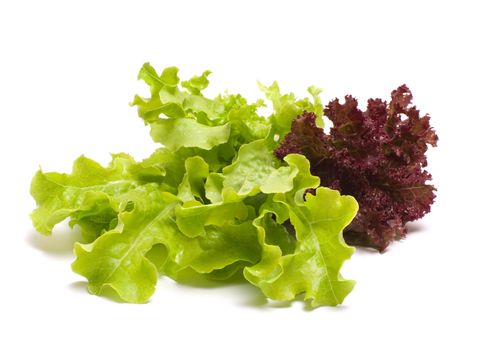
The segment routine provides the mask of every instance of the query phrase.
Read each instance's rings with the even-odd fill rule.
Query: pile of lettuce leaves
[[[321,90],[314,87],[307,89],[312,98],[297,99],[293,94],[282,94],[276,82],[269,86],[259,85],[273,108],[268,118],[257,113],[266,103],[263,99],[250,104],[242,95],[225,93],[213,98],[205,97],[202,92],[208,85],[209,71],[181,82],[176,67],[165,68],[160,75],[146,62],[138,75],[150,88],[150,97],[135,96],[132,105],[136,106],[140,118],[150,127],[152,140],[162,145],[146,159],[139,161],[124,153],[114,154],[107,167],[83,156],[76,159],[71,174],[38,171],[32,180],[31,193],[38,205],[31,215],[34,227],[42,234],[50,235],[55,225],[67,219],[71,227],[77,226],[81,233],[81,242],[75,242],[72,270],[88,279],[88,292],[99,295],[110,286],[125,302],[144,303],[153,295],[158,277],[164,275],[180,282],[182,272],[193,271],[216,280],[226,280],[240,273],[250,283],[258,287],[271,300],[291,300],[301,293],[313,306],[341,304],[356,282],[342,278],[340,271],[343,264],[356,250],[348,244],[372,246],[382,251],[390,241],[405,235],[405,222],[417,219],[427,213],[434,198],[434,187],[426,183],[431,177],[424,169],[427,144],[436,145],[436,135],[429,125],[429,116],[420,117],[415,107],[408,107],[412,97],[405,85],[394,91],[391,104],[370,99],[368,112],[357,111],[357,102],[348,96],[343,106],[334,101],[324,108],[319,96]],[[325,114],[333,123],[329,134],[323,131]]]

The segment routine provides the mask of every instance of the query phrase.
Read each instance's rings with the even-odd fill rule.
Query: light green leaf
[[[204,90],[209,85],[209,81],[207,77],[212,73],[208,70],[203,72],[201,76],[195,76],[188,80],[181,83],[182,87],[186,88],[191,94],[196,95],[200,95],[202,90]]]
[[[169,67],[163,70],[162,74],[158,76],[154,68],[149,63],[145,63],[142,67],[139,73],[138,78],[143,80],[150,86],[151,98],[143,98],[136,95],[131,105],[136,105],[138,108],[138,115],[147,123],[151,123],[158,120],[160,113],[172,118],[180,118],[186,116],[182,106],[183,96],[177,88],[179,81],[177,67]]]
[[[252,196],[260,192],[267,193],[271,193],[286,192],[291,190],[293,186],[293,180],[297,174],[297,169],[291,166],[287,167],[275,167],[276,160],[268,148],[264,140],[257,140],[240,147],[237,159],[230,165],[223,169],[224,179],[224,185],[223,198],[228,198]]]
[[[108,229],[111,222],[115,218],[121,204],[120,196],[137,187],[140,183],[136,177],[130,171],[136,163],[130,156],[123,154],[116,154],[107,168],[90,159],[83,156],[79,157],[74,163],[71,174],[61,174],[52,172],[46,173],[38,171],[31,182],[31,194],[36,201],[38,207],[32,212],[31,217],[34,226],[39,233],[50,234],[54,226],[69,216],[73,218],[72,224],[82,224],[87,239],[93,239],[104,229]]]
[[[284,162],[290,166],[297,169],[297,174],[294,180],[293,188],[291,193],[293,193],[295,202],[299,204],[303,203],[303,197],[307,189],[312,189],[316,188],[320,185],[320,181],[319,177],[312,175],[310,169],[310,163],[308,159],[304,156],[299,154],[290,154],[284,157]]]
[[[192,112],[199,121],[207,125],[213,124],[214,125],[223,124],[226,123],[220,120],[221,115],[224,111],[224,106],[220,103],[214,100],[209,99],[199,95],[188,95],[184,100],[184,109]],[[205,115],[198,114],[202,112]]]
[[[316,119],[316,125],[321,128],[324,128],[323,113],[323,105],[321,101],[320,94],[324,90],[315,86],[311,86],[307,89],[313,99],[313,107],[312,111],[316,114],[317,118]]]
[[[296,154],[287,155],[282,163],[273,156],[273,149],[290,129],[293,119],[304,111],[315,112],[320,126],[323,107],[320,98],[321,89],[310,87],[308,91],[312,98],[299,99],[293,94],[282,94],[276,82],[270,86],[259,85],[274,108],[269,118],[258,115],[258,108],[266,105],[262,99],[250,104],[242,95],[225,93],[213,98],[202,95],[208,84],[209,70],[181,83],[177,67],[167,67],[159,74],[149,63],[145,63],[137,76],[149,86],[150,97],[135,96],[133,103],[144,123],[150,125],[152,139],[164,145],[140,163],[125,154],[114,155],[111,163],[106,168],[84,157],[77,159],[71,174],[46,173],[39,171],[32,180],[31,192],[39,207],[32,213],[33,224],[41,233],[50,234],[54,225],[68,217],[71,225],[81,226],[86,244],[76,243],[73,270],[88,279],[88,291],[100,295],[104,288],[113,288],[125,301],[139,303],[147,301],[153,293],[158,276],[162,274],[178,280],[187,271],[204,274],[211,278],[226,279],[241,271],[245,277],[272,299],[290,300],[301,292],[316,305],[338,305],[352,288],[354,282],[344,280],[340,275],[340,267],[353,251],[342,240],[342,230],[355,214],[358,207],[354,200],[329,189],[317,189],[315,196],[306,192],[319,186],[319,178],[310,174],[310,164],[304,156]]]
[[[275,200],[284,203],[288,206],[291,223],[294,227],[297,241],[294,253],[281,256],[277,261],[280,252],[272,251],[268,255],[265,247],[261,262],[250,268],[245,268],[245,277],[252,283],[258,286],[270,298],[278,300],[291,300],[299,293],[305,293],[305,299],[312,299],[312,306],[327,305],[335,306],[341,303],[354,286],[354,281],[343,279],[340,274],[340,270],[345,260],[349,259],[355,249],[346,245],[342,236],[342,230],[351,222],[358,210],[357,202],[350,196],[342,196],[336,191],[321,187],[316,190],[316,195],[306,194],[306,201],[302,204],[298,204],[285,195],[279,194],[275,195]],[[278,247],[270,245],[271,251]]]
[[[323,124],[322,116],[323,112],[323,107],[319,95],[322,90],[312,86],[307,91],[312,95],[313,101],[312,103],[308,98],[298,99],[296,97],[293,93],[285,94],[280,93],[279,83],[275,82],[270,86],[266,86],[258,82],[259,88],[264,92],[267,99],[271,101],[274,111],[270,118],[272,128],[271,132],[272,136],[276,138],[275,144],[285,136],[287,132],[289,132],[294,119],[305,111],[314,112],[317,116],[317,125]]]
[[[222,193],[224,178],[222,174],[216,173],[210,173],[206,179],[205,188],[205,195],[208,200],[212,203],[219,203],[223,201]]]
[[[221,117],[222,123],[230,122],[232,127],[231,135],[232,143],[238,147],[243,144],[251,142],[258,139],[262,139],[268,136],[270,129],[270,125],[268,120],[262,116],[258,115],[257,108],[265,106],[263,100],[259,100],[252,104],[248,103],[247,100],[240,95],[234,95],[226,94],[224,95],[220,95],[215,98],[216,102],[224,106],[224,111]]]
[[[186,173],[181,183],[178,188],[178,192],[177,196],[184,202],[198,200],[204,203],[205,199],[205,181],[209,174],[209,166],[201,157],[197,156],[186,159],[185,163]]]
[[[205,227],[205,235],[193,238],[183,238],[173,249],[177,251],[175,255],[178,263],[182,266],[190,267],[196,271],[202,273],[210,273],[214,271],[223,269],[234,264],[247,264],[251,265],[260,259],[260,247],[258,244],[256,231],[250,222],[244,222],[240,224],[226,224],[219,226],[213,225]],[[229,277],[224,274],[223,277]]]
[[[88,289],[91,293],[99,295],[106,286],[113,288],[124,301],[139,303],[146,302],[153,293],[159,271],[175,278],[180,270],[191,268],[200,273],[207,273],[224,268],[239,261],[245,261],[252,264],[259,260],[260,251],[254,227],[248,222],[237,224],[223,222],[221,226],[214,225],[210,222],[205,223],[204,234],[199,237],[187,237],[181,233],[175,223],[174,212],[179,201],[177,197],[165,192],[158,191],[156,186],[147,186],[139,187],[128,195],[128,200],[133,203],[133,210],[120,214],[117,228],[101,236],[91,244],[76,244],[75,251],[76,259],[72,266],[74,271],[88,278]],[[158,243],[166,247],[167,256],[157,268],[148,255]]]
[[[148,99],[136,95],[131,105],[137,106],[139,116],[148,124],[162,124],[161,114],[176,119],[188,118],[205,127],[212,127],[230,125],[230,131],[227,142],[232,146],[234,152],[243,144],[259,139],[267,137],[270,130],[270,122],[257,114],[257,108],[264,105],[262,99],[250,105],[242,96],[226,94],[218,96],[212,99],[202,95],[201,91],[207,87],[209,70],[180,84],[186,91],[180,89],[178,85],[177,67],[170,67],[165,69],[160,77],[153,68],[147,62],[140,71],[139,78],[143,80],[150,86],[151,95]]]
[[[185,164],[185,160],[195,155],[192,149],[182,149],[178,151],[172,151],[163,147],[158,149],[149,157],[145,159],[137,165],[134,171],[139,178],[145,182],[156,182],[160,184],[164,190],[176,194],[178,190],[178,187],[183,180],[186,171]]]
[[[277,278],[281,274],[283,270],[281,261],[282,255],[293,253],[296,244],[295,237],[295,230],[288,220],[290,216],[290,207],[297,204],[305,205],[303,197],[306,190],[311,188],[315,188],[320,184],[320,179],[310,174],[310,163],[304,156],[297,154],[290,154],[283,159],[288,165],[297,169],[297,174],[293,182],[293,187],[290,192],[284,195],[280,199],[280,194],[273,194],[265,198],[259,209],[259,216],[253,221],[253,225],[257,228],[259,245],[262,246],[262,258],[255,266],[245,268],[244,273],[247,280],[256,285]],[[288,235],[294,235],[293,237],[288,237],[284,240],[281,227],[284,228]],[[291,227],[293,232],[288,233],[286,227]],[[284,201],[285,197],[290,198],[290,201]]]
[[[205,235],[205,226],[213,225],[222,226],[228,223],[234,223],[239,220],[242,221],[246,219],[248,215],[248,209],[244,203],[240,202],[218,203],[214,204],[202,205],[198,202],[188,202],[181,206],[177,206],[175,211],[177,224],[183,234],[189,237],[193,237]]]
[[[148,187],[141,187],[130,193],[128,199],[134,203],[134,209],[129,212],[124,212],[119,215],[119,224],[117,228],[101,236],[92,243],[84,245],[76,243],[74,251],[76,259],[72,265],[74,271],[88,278],[88,290],[93,294],[100,295],[106,285],[113,288],[123,300],[136,303],[144,302],[153,294],[157,278],[157,271],[155,265],[144,255],[156,244],[167,242],[167,236],[177,231],[173,218],[173,212],[178,201],[176,197],[166,193],[152,190]]]
[[[216,281],[224,281],[229,279],[234,276],[240,272],[242,272],[242,269],[248,264],[244,261],[238,261],[225,267],[220,269],[214,270],[209,273],[204,274],[210,279]]]
[[[207,126],[199,123],[192,119],[181,118],[183,119],[161,119],[151,124],[151,136],[155,142],[159,142],[169,149],[173,151],[177,150],[182,147],[197,147],[202,149],[209,150],[216,146],[227,142],[229,138],[230,128],[229,124],[218,126]]]
[[[172,87],[176,87],[179,82],[179,78],[177,74],[179,70],[177,67],[169,67],[165,68],[159,77],[154,68],[147,62],[143,64],[143,65],[138,75],[138,79],[141,79],[147,83],[150,87],[151,94],[154,95],[158,93],[162,87],[167,86]]]
[[[136,95],[130,106],[138,106],[138,114],[147,124],[152,123],[158,120],[160,115],[163,114],[171,118],[181,118],[185,116],[185,113],[181,105],[174,103],[163,103],[158,95],[155,95],[150,98],[143,98]]]

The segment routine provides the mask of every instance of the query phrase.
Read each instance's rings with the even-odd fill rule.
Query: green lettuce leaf
[[[214,225],[221,226],[228,223],[234,223],[237,221],[244,221],[248,216],[248,207],[242,202],[235,202],[219,203],[204,205],[198,202],[189,202],[182,206],[177,206],[175,213],[177,225],[186,236],[191,237],[202,235],[204,235],[205,229],[207,225]]]
[[[133,211],[119,213],[119,224],[115,229],[106,233],[91,243],[85,244],[76,243],[74,250],[76,259],[72,265],[74,271],[88,278],[88,291],[93,294],[101,294],[105,285],[113,288],[123,300],[136,303],[145,302],[153,294],[158,274],[155,265],[144,255],[156,244],[163,243],[167,234],[176,230],[172,215],[178,201],[176,197],[165,192],[149,190],[145,186],[137,189],[128,195],[128,200],[133,203]]]
[[[224,181],[223,198],[231,197],[229,198],[252,196],[260,192],[267,193],[271,193],[286,192],[291,190],[293,186],[293,180],[297,173],[296,167],[276,167],[277,161],[266,145],[265,140],[257,140],[240,147],[237,159],[230,165],[223,169]]]
[[[293,119],[305,109],[321,116],[323,107],[319,98],[321,90],[314,87],[307,89],[314,99],[298,99],[292,94],[282,94],[276,82],[268,87],[259,85],[273,105],[273,112],[267,119],[258,114],[258,108],[265,106],[265,100],[249,103],[242,95],[225,93],[212,98],[205,96],[204,91],[209,85],[209,71],[181,82],[176,66],[165,68],[160,74],[146,62],[137,76],[149,86],[150,97],[135,96],[133,103],[145,124],[149,125],[152,139],[164,145],[145,159],[137,162],[127,154],[114,154],[109,165],[105,167],[85,157],[76,159],[71,175],[40,171],[32,178],[31,193],[37,205],[31,216],[35,229],[44,234],[50,234],[54,226],[68,217],[70,225],[82,227],[83,241],[75,244],[73,270],[87,279],[89,292],[100,296],[106,287],[113,289],[125,302],[144,303],[153,295],[158,277],[162,274],[179,281],[186,272],[205,274],[208,278],[224,280],[236,275],[259,287],[268,298],[291,301],[300,292],[315,305],[339,305],[355,284],[339,276],[341,267],[354,251],[342,241],[342,230],[356,214],[357,204],[353,199],[326,188],[318,188],[320,179],[311,174],[308,160],[303,155],[289,154],[281,161],[274,157],[273,149],[289,129]]]
[[[163,70],[162,74],[159,77],[155,70],[149,63],[145,63],[142,67],[138,75],[138,78],[143,80],[149,85],[151,93],[151,98],[142,98],[136,95],[132,105],[138,106],[138,115],[147,123],[157,120],[160,114],[164,114],[173,117],[184,117],[184,112],[180,106],[180,103],[183,99],[176,88],[179,82],[178,74],[178,67],[169,67]],[[172,97],[175,93],[175,100],[162,103],[159,96],[160,90],[163,89],[172,91]]]
[[[221,226],[209,224],[203,228],[202,236],[191,238],[182,234],[175,222],[174,213],[180,201],[176,196],[158,190],[156,185],[147,185],[136,189],[127,195],[127,200],[133,203],[133,210],[120,213],[118,226],[89,244],[76,243],[75,250],[76,259],[72,266],[74,271],[88,278],[88,289],[90,293],[100,295],[106,286],[114,289],[123,300],[135,303],[146,302],[153,293],[159,273],[163,273],[176,278],[179,271],[189,267],[200,273],[209,273],[215,270],[224,268],[239,261],[256,262],[259,258],[260,250],[257,244],[257,236],[254,227],[248,222],[237,224],[223,222]],[[167,257],[158,268],[146,255],[156,244],[163,244],[167,251]]]
[[[182,147],[194,147],[209,150],[216,146],[227,142],[230,134],[230,125],[226,124],[217,126],[210,126],[204,125],[192,119],[183,118],[177,119],[161,119],[151,124],[151,136],[154,141],[162,144],[172,151],[174,151]]]
[[[247,280],[261,288],[264,294],[273,299],[280,300],[291,300],[299,293],[305,293],[305,299],[312,299],[311,306],[328,305],[339,305],[354,287],[355,281],[343,279],[339,272],[345,260],[349,259],[355,248],[346,245],[342,235],[343,228],[350,223],[357,211],[358,207],[357,203],[352,197],[342,196],[336,191],[325,188],[317,188],[316,195],[306,194],[306,202],[297,204],[284,196],[279,196],[274,201],[286,204],[289,211],[290,222],[294,227],[297,241],[294,253],[282,255],[278,245],[269,244],[265,247],[262,260],[255,266],[245,268],[245,276]],[[264,226],[259,223],[266,215],[262,215],[257,221],[259,237],[267,236]]]
[[[184,175],[183,179],[178,188],[178,196],[183,202],[192,201],[199,201],[204,203],[206,201],[205,192],[205,181],[209,175],[209,167],[202,157],[196,156],[185,159],[185,168],[186,172]]]
[[[273,109],[273,113],[269,117],[270,123],[272,127],[271,134],[274,139],[275,143],[280,140],[290,131],[293,120],[305,111],[314,112],[317,116],[317,124],[320,128],[324,126],[323,119],[323,106],[319,95],[322,91],[322,89],[312,86],[307,89],[313,99],[312,103],[308,98],[298,99],[293,93],[283,94],[281,92],[278,84],[275,80],[270,86],[266,86],[258,82],[258,86],[264,93],[267,99],[271,101]]]
[[[200,95],[202,90],[206,89],[209,85],[209,81],[207,77],[211,74],[211,71],[206,70],[208,71],[203,72],[200,76],[195,76],[188,80],[181,83],[182,87],[186,88],[193,95]]]
[[[143,80],[149,85],[151,97],[147,98],[136,96],[131,104],[137,106],[139,115],[145,122],[151,126],[151,133],[154,140],[163,144],[171,149],[177,149],[181,147],[197,147],[208,150],[217,145],[228,143],[235,151],[243,144],[259,139],[267,137],[270,129],[269,121],[257,114],[257,108],[264,105],[263,101],[257,101],[253,104],[249,104],[241,95],[226,94],[211,98],[203,96],[202,91],[209,85],[208,76],[210,72],[206,71],[201,75],[179,83],[177,67],[169,67],[163,70],[162,74],[158,75],[152,66],[147,63],[142,68],[138,77]],[[180,85],[187,90],[182,90],[179,86]]]
[[[52,172],[46,173],[40,170],[35,175],[31,184],[31,193],[37,204],[37,208],[32,212],[31,217],[34,226],[38,232],[49,235],[54,226],[65,219],[71,217],[71,226],[77,224],[82,227],[85,240],[91,240],[97,237],[102,231],[111,227],[119,211],[122,210],[120,197],[124,194],[140,185],[139,177],[135,167],[137,163],[130,156],[123,154],[112,155],[112,160],[108,167],[103,167],[91,159],[81,156],[74,162],[71,174],[63,174]]]

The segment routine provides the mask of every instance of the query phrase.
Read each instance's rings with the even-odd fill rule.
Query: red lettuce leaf
[[[275,151],[275,155],[281,159],[289,153],[302,153],[310,160],[312,173],[320,177],[322,185],[337,189],[343,193],[354,196],[360,205],[359,213],[351,224],[345,229],[344,236],[348,244],[372,247],[382,251],[394,240],[404,237],[407,232],[406,223],[420,218],[429,212],[435,197],[435,188],[427,183],[432,177],[424,168],[427,164],[426,153],[428,145],[436,146],[438,137],[430,125],[428,114],[421,116],[418,109],[411,105],[412,95],[407,86],[403,85],[392,92],[390,103],[377,99],[369,99],[366,112],[361,111],[355,98],[347,95],[342,105],[337,98],[330,102],[324,110],[324,114],[333,124],[328,135],[315,125],[316,114],[305,112],[293,121],[291,130]]]

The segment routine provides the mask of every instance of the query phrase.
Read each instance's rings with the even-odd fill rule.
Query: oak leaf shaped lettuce
[[[262,88],[273,103],[274,111],[268,119],[258,115],[257,110],[264,102],[249,103],[240,95],[224,94],[210,99],[201,93],[208,85],[209,71],[181,83],[176,67],[165,68],[159,76],[150,64],[144,64],[138,76],[150,86],[150,98],[135,97],[133,104],[137,106],[139,116],[150,126],[152,139],[164,145],[146,159],[137,161],[127,154],[114,154],[107,168],[83,156],[75,160],[72,174],[39,171],[33,178],[31,192],[38,206],[31,215],[35,229],[48,236],[56,224],[68,218],[71,226],[81,227],[83,240],[75,244],[73,270],[88,279],[88,292],[99,295],[107,288],[112,288],[125,302],[144,303],[153,295],[158,277],[165,275],[180,282],[182,271],[191,270],[215,279],[226,279],[241,270],[245,278],[272,299],[289,300],[304,292],[314,305],[338,305],[351,290],[354,282],[345,280],[340,275],[340,268],[353,251],[342,239],[342,231],[356,214],[357,204],[354,199],[329,189],[318,188],[320,180],[311,174],[309,161],[302,155],[292,154],[279,161],[273,154],[276,136],[286,132],[291,122],[303,108],[322,114],[317,88],[309,88],[314,100],[296,99],[293,94],[281,94],[277,84]]]
[[[159,273],[167,274],[171,277],[176,277],[177,272],[187,267],[192,268],[198,272],[206,273],[223,268],[238,261],[255,262],[258,258],[255,229],[248,223],[237,224],[223,220],[222,226],[210,225],[205,228],[202,235],[192,238],[182,234],[175,221],[174,212],[180,202],[174,195],[146,186],[138,189],[128,195],[135,209],[119,214],[119,227],[106,233],[93,242],[85,245],[76,243],[75,250],[76,259],[72,266],[74,271],[88,278],[88,290],[94,294],[101,294],[105,285],[113,288],[124,301],[139,303],[147,301],[153,293]],[[166,246],[167,255],[160,267],[155,265],[145,256],[157,243]]]
[[[348,246],[343,239],[342,231],[353,219],[358,209],[358,204],[352,196],[341,196],[337,191],[322,187],[316,188],[316,194],[305,193],[307,187],[317,187],[320,180],[310,175],[308,161],[303,157],[293,154],[285,157],[286,162],[298,165],[301,172],[296,179],[294,189],[288,193],[276,194],[266,202],[259,216],[253,222],[258,230],[258,238],[263,247],[262,258],[258,264],[245,268],[244,273],[247,280],[256,285],[270,298],[278,300],[292,300],[297,294],[305,292],[305,299],[312,299],[311,306],[328,305],[339,305],[354,287],[355,281],[343,279],[339,272],[343,264],[353,253],[355,248]],[[268,231],[263,221],[273,215],[278,223],[290,223],[295,235],[295,246],[286,254],[282,251],[280,241],[273,238],[273,230]]]

